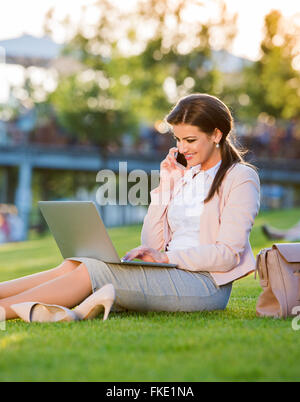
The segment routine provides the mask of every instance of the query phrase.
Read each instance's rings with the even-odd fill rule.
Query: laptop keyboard
[[[149,262],[139,261],[123,261],[118,264],[123,265],[144,265],[156,267],[177,268],[176,267],[178,266],[174,264],[160,263]]]

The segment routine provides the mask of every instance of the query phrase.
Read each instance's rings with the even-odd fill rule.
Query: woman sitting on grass
[[[135,311],[197,311],[225,309],[229,300],[233,282],[255,270],[255,261],[249,241],[249,235],[259,208],[260,182],[254,167],[243,160],[242,153],[232,143],[230,139],[234,121],[227,106],[216,97],[205,94],[194,94],[181,99],[166,118],[177,142],[177,148],[172,148],[161,164],[159,187],[151,191],[151,200],[141,233],[141,246],[131,250],[125,255],[124,260],[138,259],[149,262],[177,264],[177,268],[155,268],[144,265],[132,266],[108,263],[89,258],[73,258],[65,260],[57,268],[0,284],[0,307],[5,309],[7,319],[20,317],[27,321],[64,321],[96,317],[104,306],[106,320],[112,304],[114,311],[130,310]],[[181,165],[176,159],[177,152],[186,166]]]

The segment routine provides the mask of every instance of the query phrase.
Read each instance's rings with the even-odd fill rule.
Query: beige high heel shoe
[[[25,302],[12,305],[10,307],[18,316],[26,322],[55,322],[74,321],[79,320],[79,317],[71,310],[62,306],[48,304],[44,304],[37,302]]]
[[[115,299],[115,290],[112,284],[107,284],[84,300],[83,302],[74,309],[75,314],[82,320],[88,319],[92,319],[98,316],[101,311],[102,311],[104,306],[104,312],[103,321],[107,319],[110,311]]]
[[[73,310],[67,308],[62,306],[47,304],[36,302],[27,302],[15,304],[10,306],[20,318],[27,322],[55,322],[74,321],[88,319],[92,319],[98,316],[104,306],[104,315],[103,320],[107,319],[111,308],[115,298],[115,291],[112,284],[107,284],[91,295]]]

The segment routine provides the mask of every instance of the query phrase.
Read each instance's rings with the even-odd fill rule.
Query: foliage
[[[63,51],[63,56],[75,58],[78,63],[78,70],[69,74],[61,74],[57,88],[51,96],[49,100],[55,107],[61,122],[72,132],[77,132],[80,137],[87,137],[105,147],[112,139],[117,139],[126,131],[137,133],[138,127],[141,122],[151,123],[163,117],[178,98],[191,92],[202,92],[217,93],[220,87],[220,74],[213,64],[211,57],[211,44],[218,38],[219,46],[229,46],[235,34],[236,16],[229,16],[223,1],[215,0],[210,3],[215,5],[214,19],[203,22],[201,18],[195,18],[196,12],[200,15],[206,8],[199,0],[187,2],[180,0],[176,2],[163,0],[139,1],[135,9],[121,10],[108,0],[101,0],[93,7],[99,18],[92,24],[88,25],[85,15],[90,10],[87,6],[83,11],[82,24],[78,27]],[[54,16],[49,13],[46,26],[50,32]],[[70,28],[69,22],[64,21],[65,29]]]
[[[249,104],[244,107],[242,113],[245,118],[250,116],[257,117],[262,111],[276,118],[289,119],[295,117],[300,117],[300,105],[299,101],[300,89],[300,72],[294,68],[297,52],[297,42],[300,33],[299,30],[293,22],[284,20],[279,11],[273,10],[265,18],[265,34],[261,44],[261,56],[259,60],[244,70],[244,80],[243,87],[245,93],[249,96],[250,100]]]
[[[94,72],[87,70],[86,74],[69,76],[60,81],[55,92],[50,95],[49,101],[54,105],[58,118],[62,125],[81,139],[86,140],[88,139],[102,147],[104,147],[117,138],[124,131],[124,112],[116,106],[116,101],[110,96],[108,92],[104,93],[100,90],[97,81],[88,78],[88,74]]]

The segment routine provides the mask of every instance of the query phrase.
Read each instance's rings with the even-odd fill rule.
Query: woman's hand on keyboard
[[[122,259],[122,261],[130,261],[134,259],[140,259],[146,262],[167,263],[169,263],[169,261],[166,253],[157,251],[155,249],[144,246],[140,246],[138,247],[133,249],[126,253],[126,254]]]

